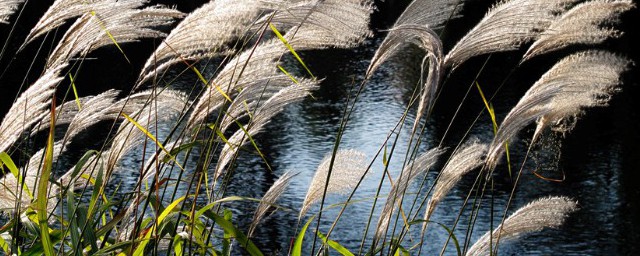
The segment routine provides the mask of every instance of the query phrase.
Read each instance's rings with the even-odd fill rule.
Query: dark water
[[[627,77],[622,92],[613,98],[610,107],[587,110],[572,131],[564,136],[548,133],[543,142],[535,148],[524,168],[509,213],[535,199],[547,196],[568,196],[578,201],[581,209],[570,216],[560,230],[548,230],[524,236],[513,242],[501,243],[500,255],[632,255],[640,250],[640,181],[638,171],[640,164],[638,96],[640,92],[635,68]],[[294,211],[277,211],[258,228],[255,241],[265,253],[286,254],[299,223],[297,212],[301,205],[315,169],[324,156],[331,151],[335,141],[346,99],[359,84],[373,54],[384,35],[379,34],[354,50],[333,50],[303,53],[303,57],[317,76],[326,78],[314,97],[288,107],[256,138],[274,172],[267,171],[261,158],[247,153],[241,155],[227,195],[260,197],[285,170],[299,173],[278,203]],[[388,145],[389,149],[397,135],[396,150],[390,162],[389,172],[395,178],[402,166],[410,135],[406,127],[400,131],[394,130],[405,110],[419,77],[420,51],[408,49],[382,67],[367,84],[359,99],[345,132],[340,148],[361,150],[371,160],[391,132],[395,133]],[[469,91],[469,96],[463,100],[471,83],[488,57],[484,56],[472,60],[453,73],[444,85],[434,113],[426,123],[426,132],[421,140],[420,153],[441,144],[451,148],[460,142],[469,128],[469,136],[488,143],[493,136],[489,117],[484,113],[474,122],[483,109],[483,104],[474,87]],[[563,53],[526,63],[518,69],[514,69],[522,52],[492,55],[477,79],[487,95],[499,91],[493,102],[500,121],[524,92]],[[354,197],[359,202],[349,206],[331,237],[355,253],[360,246],[383,169],[382,161],[378,158],[373,164],[371,172]],[[513,179],[509,178],[505,168],[500,166],[493,193],[493,220],[488,199],[483,201],[470,238],[471,244],[492,227],[498,226],[513,186]],[[456,186],[438,207],[433,219],[448,226],[452,226],[473,183],[476,172],[472,172]],[[428,231],[422,252],[427,256],[439,253],[448,237],[446,231],[434,225]],[[512,161],[516,167],[522,162],[531,133],[530,126],[511,146]],[[235,222],[242,227],[248,226],[256,204],[233,203]],[[638,41],[633,40],[633,29],[625,39],[605,45],[617,51],[635,54]],[[467,207],[462,212],[462,221],[454,231],[463,244],[467,233],[466,223],[472,210]],[[323,214],[320,229],[325,232],[338,213],[334,207]],[[452,27],[469,28],[464,22],[475,21],[484,11],[470,9],[467,16]],[[376,27],[385,27],[398,11],[389,11],[378,14]],[[444,39],[449,48],[464,30],[453,29]],[[439,170],[440,164],[427,175],[422,194],[426,192]],[[419,228],[414,228],[404,245],[409,247],[419,239]],[[122,168],[140,165],[138,157],[134,155],[123,161]],[[133,183],[137,177],[133,172],[121,172],[119,179]],[[326,206],[344,201],[345,195],[328,196]],[[385,199],[379,199],[373,217],[372,230]],[[533,170],[553,179],[565,179],[561,182],[547,181],[533,175]],[[308,233],[304,251],[310,251],[312,234]],[[409,126],[413,123],[415,108],[404,123]],[[385,180],[380,195],[386,195],[390,186]],[[414,195],[409,195],[403,207],[410,208]],[[413,193],[418,192],[420,183],[416,182],[409,187]],[[456,110],[461,103],[460,112],[447,130]],[[365,240],[368,248],[372,234],[370,230]],[[451,244],[445,254],[456,254]],[[13,63],[8,72],[22,67]],[[122,87],[130,83],[119,81]],[[309,212],[318,212],[317,206]]]
[[[640,239],[638,216],[638,190],[636,186],[638,161],[637,106],[633,99],[639,90],[632,87],[634,82],[629,80],[624,92],[613,99],[610,108],[587,110],[573,131],[563,136],[551,133],[534,150],[526,164],[515,194],[509,213],[535,199],[547,196],[567,196],[577,200],[581,209],[570,217],[560,230],[548,230],[525,236],[518,241],[501,243],[501,255],[628,255],[638,250]],[[331,151],[338,128],[347,90],[359,81],[380,38],[375,38],[364,47],[351,51],[335,51],[330,60],[322,59],[327,53],[307,56],[313,70],[318,70],[319,76],[328,78],[314,98],[290,107],[272,123],[260,137],[275,173],[266,172],[259,159],[243,156],[236,172],[230,194],[258,197],[267,190],[270,183],[285,171],[300,172],[280,202],[284,206],[299,210],[315,169],[325,154]],[[371,160],[403,114],[418,74],[414,60],[416,52],[408,49],[405,53],[389,63],[370,81],[357,102],[355,112],[346,129],[341,148],[352,148],[365,152]],[[363,201],[349,206],[331,237],[354,252],[359,248],[383,168],[379,158],[372,168],[372,172],[354,197]],[[421,153],[439,144],[455,111],[470,83],[463,78],[446,84],[434,115],[428,122],[421,148]],[[482,104],[474,87],[444,141],[445,146],[454,147],[470,126],[470,137],[490,142],[492,135],[489,118],[484,114],[472,128],[471,124],[482,109]],[[297,223],[297,216],[295,212],[277,212],[258,229],[257,244],[271,252],[286,252]],[[493,102],[501,118],[531,84],[530,79],[541,74],[515,73],[505,84]],[[452,226],[475,177],[473,172],[457,186],[435,212],[434,220]],[[498,226],[514,183],[503,167],[497,177],[493,196],[494,212],[493,227]],[[501,82],[511,69],[508,56],[497,56],[488,63],[495,66],[479,79],[480,84]],[[446,240],[447,232],[431,225],[422,254],[430,255],[439,253]],[[491,227],[490,202],[485,199],[473,228],[471,242],[476,240]],[[403,157],[410,136],[406,129],[399,133],[396,157],[391,159],[390,171],[394,176],[401,169]],[[518,166],[522,162],[531,130],[527,129],[511,146],[512,162]],[[326,231],[338,212],[331,210],[323,215],[321,230]],[[454,233],[463,241],[467,233],[464,220]],[[562,182],[547,181],[534,176],[533,170],[549,178],[560,179],[565,176]],[[346,196],[330,196],[326,205],[340,203]],[[426,190],[437,173],[436,168],[428,174]],[[249,221],[251,213],[237,217],[241,223]],[[384,200],[379,202],[373,217],[375,222]],[[390,184],[385,180],[381,194],[387,194]],[[471,212],[468,206],[462,215],[465,221]],[[410,125],[415,111],[411,111],[406,124]],[[414,242],[419,241],[419,233],[412,231]],[[420,182],[416,182],[409,188],[416,192]],[[455,254],[454,247],[447,248],[447,254]],[[495,90],[497,86],[487,85],[485,90]],[[305,245],[308,250],[311,245],[310,238]],[[404,207],[409,208],[411,200],[407,200]],[[250,205],[242,210],[251,210]]]

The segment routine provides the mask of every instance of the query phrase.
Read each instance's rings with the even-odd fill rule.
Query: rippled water
[[[630,95],[615,98],[612,107],[587,111],[586,116],[578,121],[577,127],[565,137],[551,133],[535,148],[523,170],[509,214],[534,199],[552,195],[564,195],[578,200],[581,210],[571,215],[561,230],[548,230],[525,236],[518,241],[501,243],[501,255],[539,254],[595,255],[628,254],[638,249],[638,191],[631,180],[638,165],[638,148],[633,142],[638,141],[636,112]],[[326,77],[319,92],[315,93],[313,98],[287,108],[283,114],[277,117],[259,137],[263,150],[275,172],[270,174],[258,158],[245,154],[240,158],[229,194],[256,197],[261,196],[275,179],[285,171],[299,172],[279,203],[286,207],[299,210],[316,167],[325,155],[332,150],[347,96],[351,87],[358,85],[380,38],[369,41],[367,45],[353,51],[338,51],[328,52],[336,58],[324,58],[327,53],[309,53],[306,58],[319,77]],[[419,73],[414,61],[416,52],[409,48],[405,53],[384,66],[366,86],[356,105],[355,111],[346,129],[340,148],[364,151],[371,160],[402,116]],[[379,158],[373,165],[372,171],[354,197],[359,202],[349,206],[331,237],[355,253],[360,246],[383,169]],[[469,85],[468,81],[453,80],[446,85],[435,112],[428,122],[420,151],[437,146]],[[257,244],[266,251],[283,254],[288,249],[298,223],[296,210],[292,212],[276,212],[257,229]],[[453,148],[470,126],[470,136],[489,142],[493,136],[488,115],[481,115],[478,122],[472,128],[471,123],[483,108],[474,87],[443,144]],[[432,219],[452,227],[476,175],[472,173],[459,184],[439,206]],[[506,170],[501,169],[496,182],[493,197],[494,216],[493,227],[498,225],[513,186],[513,179],[509,178]],[[527,84],[518,79],[509,79],[494,103],[501,119],[531,83]],[[447,238],[445,230],[433,225],[426,236],[423,254],[432,255],[440,252]],[[390,162],[390,172],[395,178],[401,168],[409,138],[409,132],[406,128],[399,132],[395,155]],[[490,201],[485,200],[473,227],[472,243],[491,227]],[[512,144],[511,151],[515,172],[522,161],[530,131]],[[239,205],[236,218],[243,225],[248,225],[254,205]],[[468,206],[462,213],[462,222],[454,232],[463,244],[470,211]],[[326,231],[338,213],[336,208],[323,214],[320,230]],[[486,79],[478,81],[500,81],[506,74],[490,69]],[[427,185],[421,190],[424,194],[437,174],[439,166],[427,175]],[[329,196],[326,206],[344,201],[346,196]],[[373,230],[384,199],[379,199],[373,218]],[[535,176],[533,170],[552,179],[565,179],[561,182],[547,181]],[[420,240],[418,232],[412,232],[411,241],[406,247]],[[380,195],[386,195],[391,184],[385,180]],[[410,127],[415,110],[411,110],[406,124]],[[420,183],[416,182],[409,187],[415,194]],[[447,254],[455,254],[455,249],[451,245],[446,249]],[[306,239],[305,249],[310,250],[312,239]],[[405,209],[411,208],[412,196],[405,203]],[[496,60],[496,70],[505,69],[497,64],[504,60]],[[460,71],[453,75],[464,76]],[[317,212],[317,207],[310,211]]]

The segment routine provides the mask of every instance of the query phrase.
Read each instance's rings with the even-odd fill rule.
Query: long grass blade
[[[49,179],[51,174],[53,161],[54,130],[55,126],[53,122],[55,114],[55,101],[52,101],[51,112],[51,121],[49,133],[47,141],[47,146],[42,170],[40,174],[38,185],[36,201],[36,209],[39,228],[40,226],[40,238],[44,250],[44,254],[48,256],[52,256],[55,254],[52,241],[49,233],[48,216],[49,211],[48,209]]]
[[[144,251],[151,238],[152,235],[155,235],[155,231],[158,225],[163,222],[166,217],[183,201],[186,199],[186,195],[175,200],[164,209],[157,218],[151,229],[147,232],[145,236],[132,255],[137,256],[144,255]]]
[[[270,28],[281,42],[286,46],[289,51],[303,67],[311,77],[315,77],[314,76],[311,71],[307,66],[288,41],[289,40],[285,39],[278,29],[272,24],[274,23],[269,23]]]
[[[296,237],[295,242],[294,240],[293,248],[291,254],[293,256],[301,256],[302,254],[302,247],[305,235],[308,228],[310,224],[311,224],[315,217],[315,215],[309,219],[303,226]]]

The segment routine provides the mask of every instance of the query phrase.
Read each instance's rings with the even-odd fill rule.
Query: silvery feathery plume
[[[534,201],[519,209],[510,216],[499,226],[495,230],[488,232],[479,239],[466,253],[467,256],[484,255],[491,255],[494,254],[488,250],[495,247],[498,242],[504,240],[511,240],[527,233],[538,232],[545,228],[557,228],[562,225],[567,216],[578,209],[577,202],[565,197],[549,197]],[[495,244],[490,245],[491,241]]]
[[[3,119],[0,125],[0,152],[7,151],[12,144],[18,139],[23,132],[30,130],[32,125],[38,123],[41,118],[48,112],[55,88],[62,79],[58,73],[67,65],[61,65],[55,68],[47,70],[37,81],[21,94],[21,95],[14,103]]]
[[[374,8],[371,0],[308,0],[292,4],[285,9],[276,11],[272,18],[269,13],[256,23],[260,24],[269,20],[279,30],[287,30],[289,35],[287,38],[295,49],[320,49],[329,47],[344,48],[348,48],[356,46],[362,42],[365,38],[371,36],[371,32],[369,26],[370,15]],[[300,33],[301,38],[296,39]]]
[[[303,1],[298,5],[294,5],[283,11],[278,11],[271,21],[282,29],[288,31],[283,35],[294,49],[298,50],[320,49],[330,47],[350,47],[361,43],[370,33],[368,28],[369,16],[373,8],[368,1],[342,1],[333,0],[329,1]],[[248,87],[257,86],[265,88],[266,83],[270,86],[280,87],[291,84],[277,67],[280,63],[276,60],[289,51],[279,39],[275,38],[261,43],[255,49],[244,51],[233,58],[210,83],[203,96],[199,98],[189,119],[188,126],[192,128],[205,120],[208,115],[222,106],[227,99],[221,94],[220,89],[230,96]],[[272,14],[265,14],[260,22],[265,22]],[[294,18],[291,13],[299,13]],[[239,71],[242,66],[243,73]]]
[[[130,97],[127,103],[136,106],[144,106],[129,116],[150,132],[150,128],[159,121],[168,119],[178,114],[183,112],[188,101],[185,94],[174,90],[167,89],[155,92],[152,90],[139,93]],[[123,122],[119,128],[108,151],[107,164],[107,170],[112,170],[121,157],[127,152],[144,141],[147,136],[135,125],[128,120]]]
[[[441,154],[445,152],[445,149],[439,148],[434,148],[417,157],[403,169],[400,175],[392,186],[378,221],[378,225],[373,240],[374,246],[378,241],[379,239],[383,238],[388,227],[392,216],[396,208],[396,204],[400,204],[409,185],[415,178],[427,172],[436,162]]]
[[[427,52],[442,51],[441,41],[437,35],[433,30],[437,30],[441,28],[446,21],[452,18],[458,17],[462,9],[462,0],[441,0],[437,1],[413,0],[404,11],[395,23],[377,50],[372,60],[367,72],[369,76],[384,62],[408,43],[412,43],[422,48]]]
[[[68,125],[63,141],[67,143],[79,133],[92,125],[104,120],[115,119],[119,118],[119,112],[122,108],[122,104],[117,104],[116,98],[120,91],[112,89],[97,95],[78,98],[78,101],[72,100],[66,102],[56,108],[55,126]],[[50,115],[46,115],[37,127],[32,131],[32,135],[35,133],[49,128],[50,119]]]
[[[46,13],[42,16],[38,22],[28,35],[23,46],[27,44],[36,38],[62,25],[68,20],[82,16],[86,14],[93,14],[100,15],[115,10],[123,11],[136,9],[141,7],[148,3],[148,0],[130,0],[126,1],[112,0],[56,0],[49,8]]]
[[[123,112],[129,116],[148,131],[158,120],[165,120],[183,112],[188,101],[183,93],[172,90],[166,89],[162,91],[145,91],[132,95],[127,99],[123,99],[113,105],[123,106]],[[113,139],[110,147],[98,156],[92,157],[76,176],[86,172],[96,176],[97,172],[91,172],[102,166],[107,174],[111,173],[121,158],[132,149],[145,141],[146,135],[135,125],[126,119],[119,127]],[[66,185],[70,180],[75,168],[75,167],[60,177],[61,183]],[[83,182],[78,185],[86,185]]]
[[[338,150],[335,155],[328,184],[327,183],[332,156],[330,153],[326,155],[317,168],[313,178],[310,184],[300,211],[299,218],[300,220],[313,204],[322,199],[326,187],[326,195],[332,194],[343,193],[354,188],[357,183],[367,172],[367,165],[365,153],[352,149],[348,150]]]
[[[558,13],[561,13],[570,5],[578,0],[506,0],[494,6],[477,25],[462,38],[452,49],[445,58],[444,64],[446,67],[457,66],[472,57],[489,53],[516,50],[523,44],[533,39],[556,19]]]
[[[56,115],[55,118],[55,122],[56,126],[63,125],[68,125],[78,113],[81,110],[78,108],[78,104],[83,105],[94,97],[93,95],[90,96],[80,97],[76,100],[67,101],[57,106],[55,111]],[[45,113],[40,120],[40,122],[31,130],[31,135],[34,135],[39,132],[43,131],[48,130],[51,120],[51,116],[49,113]]]
[[[19,8],[17,7],[25,1],[23,0],[0,0],[0,23],[8,23],[8,20],[11,15]]]
[[[139,85],[168,68],[172,65],[187,60],[196,60],[204,58],[211,58],[231,53],[233,51],[226,46],[246,32],[248,26],[257,19],[265,5],[263,1],[249,0],[216,0],[208,3],[191,13],[173,29],[161,45],[155,51],[147,61],[141,72],[138,84]]]
[[[483,159],[489,145],[480,143],[476,140],[474,140],[464,145],[455,152],[442,170],[435,184],[432,195],[427,204],[424,216],[425,220],[429,220],[438,203],[441,202],[448,193],[460,180],[465,174],[478,167],[484,162]],[[423,225],[422,232],[424,232],[427,224],[427,221]]]
[[[259,87],[264,88],[267,83],[274,87],[279,78],[272,81],[270,78],[279,75],[277,69],[278,64],[275,60],[285,49],[281,42],[273,41],[267,43],[263,43],[256,47],[254,51],[246,51],[238,55],[229,62],[215,78],[210,81],[210,84],[203,94],[197,101],[187,123],[187,130],[190,130],[205,121],[209,114],[215,111],[224,104],[227,100],[220,91],[224,91],[227,96],[234,96],[234,92],[246,90],[249,87]],[[239,72],[241,67],[245,67],[243,72]],[[285,84],[290,84],[290,81]]]
[[[46,150],[46,147],[41,149],[31,156],[29,161],[27,165],[22,169],[26,169],[25,171],[20,173],[26,173],[25,177],[35,177],[39,175],[39,171],[43,164],[44,155]],[[54,163],[58,158],[65,150],[61,141],[56,141],[53,146],[52,157]],[[27,185],[30,189],[35,187],[35,183]]]
[[[494,139],[489,148],[487,159],[487,167],[493,171],[504,150],[503,144],[515,136],[523,128],[532,122],[537,120],[537,126],[533,136],[533,141],[535,141],[543,129],[566,118],[577,116],[585,107],[605,106],[613,93],[619,90],[620,79],[621,73],[627,69],[631,62],[627,59],[605,51],[587,51],[574,54],[564,58],[557,63],[532,86],[505,118],[498,130]]]
[[[157,28],[161,26],[171,24],[175,19],[183,16],[183,14],[177,10],[165,8],[161,6],[154,6],[141,9],[135,9],[125,1],[119,1],[108,6],[112,7],[99,12],[93,11],[83,14],[67,31],[49,57],[47,64],[49,66],[54,66],[68,61],[73,57],[80,55],[86,55],[91,51],[103,46],[114,44],[118,45],[124,43],[137,41],[142,38],[155,38],[167,36]]]
[[[100,13],[105,10],[108,9],[117,4],[118,0],[56,0],[39,20],[35,26],[30,32],[25,41],[24,46],[36,38],[62,25],[69,19],[80,17],[84,14],[92,12],[92,11]],[[143,5],[145,1],[137,0],[133,0],[131,1],[125,1],[134,8],[137,8]]]
[[[286,188],[291,180],[295,175],[290,172],[287,172],[277,179],[264,195],[261,200],[259,205],[256,210],[252,219],[249,229],[247,233],[248,237],[252,236],[256,228],[262,219],[269,209],[278,199],[284,192]]]
[[[241,146],[248,142],[249,138],[262,131],[265,125],[269,123],[273,117],[282,111],[284,107],[292,103],[302,100],[306,96],[310,95],[311,91],[317,89],[317,80],[303,80],[301,83],[289,86],[274,94],[254,111],[249,124],[235,132],[227,141],[221,151],[215,171],[215,180],[217,180],[223,173],[227,165],[234,158]]]
[[[147,194],[143,193],[137,193],[133,199],[132,198],[122,218],[122,225],[119,233],[116,237],[121,241],[126,241],[133,231],[135,225],[134,214],[140,204],[146,198]],[[156,174],[161,175],[160,171],[161,171],[163,166],[160,162],[157,166],[155,161],[162,161],[168,156],[167,152],[159,148],[154,156],[149,158],[144,165],[144,168],[150,167],[140,179],[142,181],[147,181]],[[166,144],[164,146],[169,152],[183,144],[183,140],[176,140],[178,141],[173,141]]]
[[[229,106],[220,124],[220,131],[224,133],[231,125],[247,116],[251,117],[253,111],[262,105],[271,97],[287,86],[296,86],[288,75],[281,74],[261,79],[255,81],[261,84],[247,84],[243,90],[237,95]]]
[[[17,178],[16,178],[10,173],[4,175],[4,177],[0,178],[0,212],[9,212],[15,209],[16,203],[20,202],[21,208],[25,208],[28,207],[32,199],[25,190],[20,187],[21,185]],[[24,180],[25,185],[31,185],[29,189],[34,188],[33,184],[36,184],[36,177],[25,177]],[[18,193],[21,191],[23,193]]]
[[[70,122],[64,137],[64,140],[68,143],[69,140],[73,138],[81,132],[91,126],[101,121],[120,118],[119,114],[122,109],[123,102],[115,100],[119,92],[118,90],[108,90],[88,100],[81,106],[83,108],[74,117]]]
[[[595,0],[579,4],[565,13],[548,27],[531,46],[523,57],[523,61],[548,52],[557,50],[575,44],[596,44],[601,43],[608,38],[618,37],[623,33],[615,29],[607,27],[607,25],[617,23],[620,14],[635,7],[632,1],[628,0]]]
[[[391,29],[388,35],[376,52],[368,69],[367,74],[369,75],[393,54],[399,50],[408,42],[415,44],[424,50],[428,54],[424,57],[429,62],[428,68],[429,68],[425,84],[421,87],[420,100],[413,128],[414,133],[416,131],[421,118],[425,112],[429,112],[433,105],[433,101],[443,74],[442,63],[443,55],[442,44],[437,34],[432,30],[429,27],[411,24],[398,25]]]
[[[34,188],[36,188],[40,170],[43,165],[42,161],[44,158],[45,149],[43,148],[34,154],[30,159],[27,166],[24,167],[19,170],[23,180],[24,185],[11,173],[4,174],[4,177],[0,178],[0,212],[14,210],[17,202],[20,202],[20,209],[25,209],[30,206],[35,194]],[[53,145],[53,162],[57,159],[62,152],[62,143],[58,142]],[[51,183],[50,191],[57,191],[57,185]],[[55,203],[48,203],[49,211],[50,212],[54,209]]]
[[[409,24],[422,25],[427,26],[434,30],[440,29],[450,19],[458,17],[461,10],[462,10],[463,0],[439,0],[435,1],[421,0],[413,0],[403,12],[394,25]]]
[[[413,131],[416,130],[421,118],[425,112],[429,112],[433,105],[433,101],[441,79],[443,75],[442,64],[443,56],[442,43],[439,37],[434,31],[441,28],[447,20],[457,17],[462,7],[462,0],[444,0],[434,1],[414,0],[410,4],[400,16],[379,47],[376,52],[367,71],[367,76],[371,76],[376,69],[389,58],[408,44],[415,44],[427,53],[424,59],[428,59],[429,69],[426,82],[421,89],[419,105],[414,124]]]

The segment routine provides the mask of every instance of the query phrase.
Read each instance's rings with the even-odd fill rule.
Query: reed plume
[[[278,29],[289,31],[287,38],[296,50],[321,49],[329,47],[340,48],[348,48],[357,46],[366,38],[372,35],[369,26],[370,15],[374,8],[371,0],[309,0],[293,4],[284,10],[276,12],[271,21]],[[258,22],[266,22],[270,15],[266,15]]]
[[[439,87],[440,81],[443,75],[442,63],[443,55],[442,43],[438,35],[428,27],[419,25],[409,24],[400,24],[391,29],[389,33],[376,52],[367,71],[367,76],[369,76],[385,61],[402,48],[405,44],[410,43],[417,45],[428,54],[424,57],[429,61],[427,79],[425,83],[421,88],[420,99],[416,116],[413,127],[413,133],[417,130],[420,121],[425,112],[429,112],[433,106],[436,93]]]
[[[138,5],[129,3],[126,1],[119,1],[112,4],[100,12],[92,11],[82,14],[72,26],[67,31],[51,54],[47,62],[47,66],[55,66],[68,61],[73,57],[80,55],[84,56],[91,51],[104,46],[114,44],[121,50],[119,44],[137,41],[142,38],[155,38],[167,36],[166,34],[158,30],[159,27],[173,23],[174,19],[182,17],[182,13],[176,10],[162,7],[160,5],[148,7],[143,9],[133,9]]]
[[[49,115],[49,110],[56,87],[62,79],[60,75],[61,70],[65,68],[67,64],[63,64],[53,68],[46,70],[41,77],[18,97],[3,119],[0,125],[0,152],[8,152],[11,146],[19,139],[22,134],[31,130],[33,125],[38,123]],[[5,175],[0,182],[0,209],[12,209],[16,202],[20,202],[21,208],[29,207],[31,199],[27,191],[19,187],[22,185],[14,175]],[[27,174],[22,177],[26,186],[30,189],[35,188],[37,179],[39,175],[38,171],[41,165],[39,161],[42,157],[44,150],[42,150],[30,159],[30,165],[22,173]],[[54,147],[54,157],[61,153],[61,145],[57,143]]]
[[[0,212],[10,212],[16,209],[16,204],[19,202],[20,210],[25,209],[29,206],[33,198],[21,187],[22,185],[16,177],[9,173],[0,179]],[[24,183],[31,191],[37,183],[36,176],[27,176],[22,178]]]
[[[440,38],[434,31],[442,28],[445,22],[450,19],[458,17],[463,5],[463,0],[440,0],[436,1],[414,0],[409,5],[403,12],[393,26],[377,50],[373,58],[367,71],[368,77],[383,63],[400,50],[408,43],[414,44],[420,47],[428,53],[433,53],[439,56],[435,51],[442,53],[442,44]]]
[[[56,86],[62,79],[59,73],[66,65],[60,66],[47,70],[37,81],[21,94],[4,117],[0,126],[0,152],[7,151],[12,144],[17,141],[23,132],[30,130],[32,125],[37,123],[47,115]]]
[[[118,106],[122,106],[123,112],[132,118],[142,127],[148,131],[160,120],[166,120],[184,111],[188,101],[183,93],[172,90],[166,89],[162,91],[145,91],[132,95],[127,99],[123,99],[113,105]],[[116,165],[123,156],[132,149],[145,141],[146,135],[135,125],[129,121],[124,121],[119,127],[108,149],[102,152],[97,156],[91,157],[78,175],[88,172],[92,175],[97,175],[92,171],[97,168],[104,168],[107,177],[112,173]],[[75,167],[60,177],[61,184],[66,184],[70,181]]]
[[[287,172],[277,179],[264,195],[261,200],[259,205],[256,210],[253,216],[247,235],[247,236],[251,238],[257,226],[261,221],[264,216],[267,212],[275,203],[278,199],[284,192],[286,188],[291,180],[295,175],[290,172]]]
[[[42,161],[44,158],[45,149],[43,148],[31,156],[27,165],[19,170],[23,184],[13,174],[9,173],[5,174],[0,180],[0,212],[15,210],[16,203],[19,203],[19,210],[23,210],[31,206],[34,194],[38,179],[40,176],[40,170],[43,165]],[[58,142],[53,145],[53,153],[52,158],[54,162],[63,152],[62,143]],[[53,211],[55,204],[55,198],[51,198],[48,207],[49,212]],[[58,188],[56,184],[50,183],[50,191],[58,191]]]
[[[276,12],[272,19],[272,24],[278,24],[280,29],[288,31],[283,36],[296,51],[334,47],[342,48],[351,47],[360,43],[372,33],[368,30],[369,15],[373,8],[369,1],[353,0],[345,1],[332,0],[328,1],[302,1],[281,12]],[[188,127],[193,127],[202,123],[208,115],[224,104],[227,99],[221,94],[220,90],[231,96],[249,87],[258,86],[266,89],[265,84],[276,87],[290,84],[286,76],[277,69],[280,57],[290,51],[279,39],[275,38],[261,43],[252,50],[245,51],[237,55],[210,81],[210,85],[195,105],[194,109],[188,121]],[[268,21],[272,14],[265,14],[257,24]]]
[[[536,56],[553,51],[564,48],[570,45],[579,44],[588,44],[595,45],[603,42],[608,38],[613,38],[618,37],[623,33],[613,28],[607,27],[606,25],[618,23],[619,15],[635,7],[632,1],[628,0],[594,0],[579,4],[565,13],[548,27],[530,47],[522,59],[527,60]]]
[[[209,115],[220,108],[224,103],[228,101],[220,91],[223,91],[228,97],[235,97],[239,91],[250,90],[254,92],[259,92],[248,88],[268,88],[266,87],[274,88],[278,86],[285,86],[291,84],[290,81],[284,80],[285,84],[278,84],[284,74],[278,73],[277,68],[278,63],[274,60],[285,51],[285,47],[279,42],[274,40],[258,45],[254,51],[246,51],[238,55],[225,66],[210,83],[203,94],[197,101],[187,123],[187,129],[190,130],[203,123]],[[248,92],[244,92],[245,97],[253,97]],[[240,72],[238,69],[244,66],[244,72]]]
[[[421,87],[420,100],[413,128],[413,132],[415,132],[421,119],[425,112],[429,112],[433,106],[435,95],[438,89],[443,73],[442,67],[443,55],[443,50],[442,43],[438,35],[433,31],[441,28],[445,22],[452,18],[457,17],[462,7],[462,0],[450,0],[428,1],[414,0],[408,6],[395,23],[377,50],[370,64],[366,74],[369,78],[378,67],[408,44],[413,44],[424,50],[427,54],[425,58],[429,60],[429,68],[425,84]]]
[[[460,180],[465,174],[478,167],[484,162],[483,159],[486,153],[488,145],[480,143],[476,140],[472,140],[472,141],[458,149],[451,157],[441,172],[435,184],[432,195],[427,204],[424,217],[427,222],[430,218],[438,203],[442,201],[448,193]],[[423,225],[422,232],[424,233],[427,223],[426,221]]]
[[[306,96],[310,95],[311,91],[317,89],[317,81],[313,80],[309,80],[304,83],[289,86],[274,94],[255,110],[251,117],[249,124],[235,132],[227,141],[220,154],[218,162],[216,166],[214,179],[216,180],[223,174],[226,167],[236,155],[241,146],[248,142],[249,138],[254,136],[262,130],[266,124],[270,122],[272,118],[283,110],[285,106],[301,100]]]
[[[3,23],[8,23],[8,20],[13,13],[19,8],[17,7],[25,1],[23,0],[0,0],[0,24]]]
[[[65,125],[70,124],[73,119],[78,113],[80,110],[78,106],[78,102],[81,106],[87,104],[85,103],[94,98],[96,96],[90,95],[91,96],[80,97],[76,100],[67,101],[57,106],[55,110],[56,115],[55,118],[55,122],[56,126]],[[51,115],[45,115],[40,121],[39,123],[35,125],[31,132],[32,136],[39,132],[43,131],[48,130],[51,120]]]
[[[262,1],[248,0],[220,0],[210,2],[191,13],[173,29],[161,45],[155,51],[147,61],[139,77],[138,86],[176,63],[220,56],[234,52],[227,45],[248,31],[247,27],[255,21],[265,5]]]
[[[446,150],[442,148],[434,148],[424,153],[411,162],[407,164],[400,174],[400,175],[392,186],[378,221],[376,232],[373,238],[373,249],[380,239],[384,237],[387,230],[393,214],[395,212],[396,204],[400,205],[403,200],[403,198],[410,183],[417,177],[426,173],[435,164],[438,159]]]
[[[91,126],[101,121],[108,120],[114,120],[120,118],[119,114],[122,109],[122,106],[124,102],[115,100],[119,92],[116,90],[109,90],[97,95],[88,100],[82,105],[82,109],[78,112],[70,122],[63,140],[67,141],[75,137],[81,132]],[[74,108],[78,108],[75,105]]]
[[[298,219],[302,219],[313,204],[322,199],[326,189],[326,195],[333,194],[343,193],[352,189],[367,172],[367,164],[365,154],[356,150],[350,149],[348,150],[338,150],[333,157],[333,165],[331,166],[332,154],[327,154],[319,165],[310,184],[301,208]],[[331,176],[329,177],[329,171],[331,171]],[[327,184],[327,177],[329,179]]]
[[[25,177],[38,177],[40,169],[43,165],[42,161],[43,161],[46,148],[42,148],[30,157],[28,164],[23,169],[22,173],[26,173]],[[55,142],[53,146],[52,157],[54,163],[65,150],[63,147],[64,145],[59,141]],[[35,183],[31,184],[28,184],[28,187],[31,188],[35,187]]]
[[[574,54],[564,58],[557,63],[534,84],[508,114],[500,126],[493,141],[490,145],[486,162],[488,167],[493,171],[504,150],[503,144],[518,134],[520,130],[537,119],[537,126],[533,136],[532,144],[544,128],[559,122],[564,119],[579,115],[583,108],[601,106],[605,106],[613,93],[619,90],[620,79],[621,73],[627,69],[630,63],[627,59],[605,51],[587,51]]]
[[[101,16],[104,13],[113,12],[113,10],[133,10],[144,6],[149,0],[131,0],[127,1],[109,0],[56,0],[39,20],[35,26],[28,35],[23,46],[29,43],[40,36],[62,25],[68,20],[82,16],[86,14],[90,14],[94,13]]]
[[[238,94],[230,104],[220,124],[220,129],[223,133],[232,125],[236,122],[242,120],[242,118],[253,115],[252,112],[263,104],[271,97],[287,86],[296,86],[294,82],[286,75],[282,74],[271,77],[267,77],[263,79],[259,79],[246,85]]]
[[[395,25],[408,24],[423,25],[435,30],[441,29],[448,20],[459,17],[459,13],[462,9],[465,0],[439,0],[435,1],[417,0],[413,0],[407,7],[395,23]]]
[[[445,57],[444,64],[447,68],[451,66],[455,67],[472,57],[484,54],[516,50],[523,44],[531,40],[536,38],[538,34],[549,26],[553,21],[557,19],[557,14],[565,11],[567,7],[578,0],[507,0],[499,3],[492,8],[479,23],[460,40]]]
[[[118,118],[122,105],[117,103],[116,97],[121,92],[111,89],[97,95],[82,97],[77,100],[71,100],[64,103],[56,108],[55,126],[68,125],[63,141],[66,143],[88,127],[101,121]],[[32,135],[43,130],[49,129],[50,119],[50,115],[46,115],[44,119],[32,130]]]
[[[494,252],[489,252],[490,248],[495,248],[500,240],[511,240],[528,233],[534,232],[538,232],[545,228],[557,228],[562,225],[567,216],[578,209],[577,202],[565,197],[549,197],[536,200],[519,209],[510,216],[499,226],[495,230],[488,232],[479,239],[466,253],[467,256],[484,255],[493,255]]]
[[[132,96],[126,103],[143,107],[130,115],[134,119],[143,127],[148,130],[159,120],[166,120],[184,111],[187,103],[186,95],[178,91],[166,89],[162,91],[145,91]],[[127,152],[144,141],[147,136],[141,131],[131,122],[125,121],[119,128],[108,151],[107,164],[107,170],[112,170],[121,157]]]

